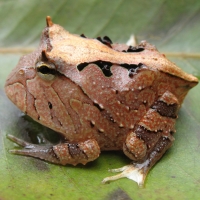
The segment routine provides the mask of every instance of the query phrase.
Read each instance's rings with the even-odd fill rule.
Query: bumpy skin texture
[[[143,167],[144,178],[148,171],[172,144],[173,140],[174,126],[180,106],[187,92],[198,83],[198,79],[184,72],[174,64],[167,60],[164,55],[159,53],[155,47],[146,42],[142,42],[136,48],[121,44],[112,44],[109,38],[90,39],[70,34],[60,26],[52,23],[51,19],[47,16],[47,25],[42,34],[40,45],[36,51],[28,55],[23,56],[16,67],[11,73],[6,81],[5,90],[8,97],[25,113],[38,122],[60,133],[66,139],[63,143],[50,147],[43,147],[27,143],[12,136],[7,136],[12,140],[25,148],[21,150],[12,150],[13,153],[37,157],[57,164],[84,164],[97,158],[102,150],[122,150],[135,164],[137,169],[137,163],[146,163]],[[42,68],[37,67],[41,61]],[[53,66],[49,71],[49,65]],[[48,78],[42,78],[41,74]]]

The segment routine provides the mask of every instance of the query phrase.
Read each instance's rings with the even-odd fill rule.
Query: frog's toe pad
[[[145,178],[146,176],[141,169],[136,167],[133,165],[128,165],[121,168],[115,169],[108,170],[110,171],[113,172],[121,172],[121,173],[114,176],[107,177],[103,179],[102,183],[104,183],[115,180],[126,177],[127,178],[128,178],[138,183],[139,186],[142,187],[144,183]]]

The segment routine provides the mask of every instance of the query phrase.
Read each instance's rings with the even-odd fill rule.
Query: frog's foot
[[[57,163],[58,163],[58,159],[56,159],[56,158],[52,151],[52,145],[47,145],[43,146],[35,144],[32,144],[30,143],[15,137],[15,136],[8,134],[7,137],[9,139],[20,146],[25,147],[22,149],[15,149],[9,150],[9,152],[15,154],[28,156],[35,157],[50,161],[50,157],[52,157],[52,162]]]
[[[115,180],[126,177],[127,178],[132,180],[136,182],[139,186],[139,187],[143,187],[146,176],[148,172],[147,168],[146,168],[148,165],[148,161],[143,162],[145,163],[137,164],[133,164],[127,165],[121,168],[113,169],[112,169],[108,171],[115,172],[122,172],[118,174],[113,176],[107,177],[103,179],[102,183],[104,183]]]
[[[90,161],[94,160],[99,156],[100,152],[99,146],[95,140],[91,139],[78,143],[68,143],[68,142],[55,145],[43,145],[32,144],[17,138],[11,135],[7,135],[7,136],[10,140],[23,147],[22,149],[18,149],[10,150],[9,152],[14,154],[18,154],[28,156],[39,158],[53,163],[65,165],[68,164],[76,165],[79,163],[85,164]]]
[[[105,178],[102,182],[104,183],[110,181],[125,177],[126,177],[138,183],[138,184],[141,188],[144,184],[145,179],[149,171],[152,167],[162,156],[171,145],[172,145],[173,139],[169,138],[161,137],[151,151],[148,156],[143,163],[135,163],[122,167],[122,168],[110,170],[110,171],[115,172],[123,172],[117,175]]]

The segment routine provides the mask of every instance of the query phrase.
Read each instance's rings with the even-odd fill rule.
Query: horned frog
[[[188,91],[198,83],[197,78],[184,72],[171,62],[152,45],[144,41],[135,47],[122,44],[113,44],[109,37],[90,39],[83,35],[79,36],[71,34],[58,25],[54,24],[49,16],[46,18],[47,27],[43,30],[39,47],[34,52],[22,57],[7,79],[5,86],[6,93],[10,100],[23,112],[38,122],[54,130],[63,136],[63,142],[50,146],[31,144],[8,134],[9,139],[23,147],[19,150],[11,150],[12,153],[35,157],[54,163],[64,165],[69,164],[76,165],[80,163],[85,164],[98,158],[101,151],[122,150],[126,156],[132,160],[131,164],[113,171],[122,171],[118,175],[105,178],[102,183],[124,177],[129,178],[137,182],[140,186],[144,184],[145,177],[150,169],[170,147],[174,140],[173,135],[175,131],[174,127],[178,111]]]

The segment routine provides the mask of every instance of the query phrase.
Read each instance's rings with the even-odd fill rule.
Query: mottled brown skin
[[[137,163],[146,163],[142,170],[145,176],[150,169],[172,144],[173,140],[174,126],[179,108],[187,92],[198,83],[198,79],[184,72],[158,52],[155,47],[147,43],[143,42],[132,50],[127,45],[113,44],[107,40],[102,42],[95,39],[90,39],[70,34],[60,26],[55,24],[47,16],[47,26],[43,31],[39,48],[34,52],[21,58],[18,64],[8,77],[5,87],[6,94],[22,111],[38,122],[56,131],[65,137],[65,142],[51,147],[33,145],[9,135],[9,138],[25,148],[21,150],[12,150],[13,153],[37,157],[58,164],[84,164],[97,158],[102,150],[122,150],[134,163],[137,168]],[[43,68],[36,67],[42,60]],[[40,73],[46,74],[47,78],[41,78]],[[48,69],[49,64],[55,67]]]

